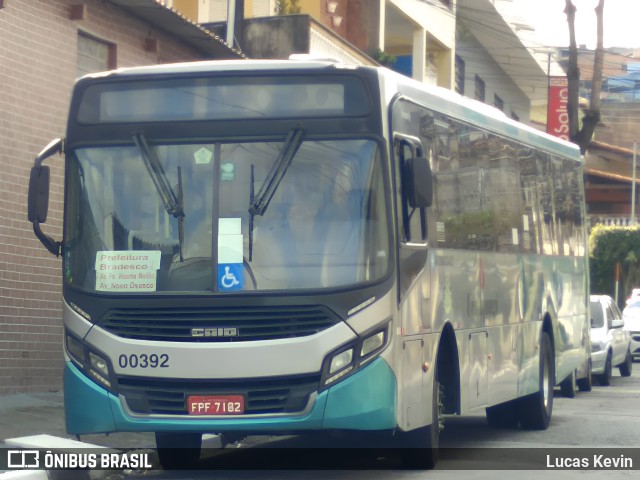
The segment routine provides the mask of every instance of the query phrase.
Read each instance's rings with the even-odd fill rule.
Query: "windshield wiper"
[[[142,133],[134,133],[133,140],[140,153],[140,154],[166,210],[169,214],[178,219],[179,241],[179,249],[180,261],[183,261],[184,225],[184,218],[183,193],[182,178],[180,169],[178,166],[178,194],[177,196],[170,184],[163,167],[154,150],[151,149]]]
[[[249,209],[249,262],[252,262],[253,244],[253,237],[254,219],[255,215],[264,215],[269,204],[300,146],[302,142],[303,130],[300,128],[293,128],[290,131],[279,154],[260,189],[257,195],[254,194],[254,165],[251,166],[250,202]]]
[[[250,201],[249,212],[252,219],[254,215],[264,215],[270,202],[283,178],[302,142],[303,130],[300,128],[293,128],[289,133],[277,158],[268,174],[257,195],[253,196]]]

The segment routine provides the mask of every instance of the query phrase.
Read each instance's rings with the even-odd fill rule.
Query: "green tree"
[[[279,15],[284,15],[301,14],[301,8],[299,5],[299,0],[278,0],[276,6],[276,13]]]
[[[392,66],[395,62],[397,58],[393,55],[378,49],[373,53],[373,58],[380,64],[388,67]]]
[[[633,288],[640,288],[640,226],[620,227],[611,227],[599,225],[592,229],[589,238],[589,245],[591,292],[615,296],[615,281],[616,263],[621,265],[621,296],[627,297]]]

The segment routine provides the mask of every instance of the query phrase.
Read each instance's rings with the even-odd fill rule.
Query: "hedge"
[[[598,225],[592,228],[589,237],[589,246],[591,293],[598,294],[605,294],[614,297],[615,293],[615,279],[616,263],[620,264],[621,269],[620,288],[618,303],[622,304],[634,288],[640,288],[640,226],[608,226]]]

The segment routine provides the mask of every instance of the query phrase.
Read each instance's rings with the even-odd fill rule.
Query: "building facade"
[[[356,59],[358,64],[370,64],[371,60],[379,61],[385,56],[396,60],[390,67],[420,81],[438,85],[449,89],[453,88],[453,75],[455,51],[455,0],[255,0],[237,0],[235,4],[242,12],[246,28],[259,28],[262,36],[269,23],[266,17],[305,15],[312,19],[308,23],[309,51],[296,53],[308,53],[321,56],[328,56],[344,62]],[[227,20],[229,2],[225,0],[163,0],[167,4],[200,23],[216,25]],[[232,35],[238,44],[251,57],[252,46],[246,44],[247,33],[237,33]],[[288,49],[266,47],[263,49],[280,53]],[[224,29],[215,28],[218,34],[227,38]],[[277,22],[291,28],[293,20],[287,22]],[[362,54],[369,55],[370,59],[363,62]],[[272,29],[271,37],[282,34]]]
[[[94,0],[9,0],[0,2],[0,161],[0,334],[0,394],[58,389],[61,384],[62,359],[61,292],[61,260],[50,255],[35,237],[27,217],[27,188],[33,159],[50,140],[64,136],[71,92],[75,79],[85,73],[119,67],[212,58],[217,54],[236,59],[239,55],[199,27],[152,0],[136,3],[138,8],[147,7],[149,21],[141,20],[134,12],[111,1]],[[63,161],[51,158],[51,194],[48,219],[43,229],[57,240],[62,237],[63,181]],[[166,32],[180,28],[188,39]]]

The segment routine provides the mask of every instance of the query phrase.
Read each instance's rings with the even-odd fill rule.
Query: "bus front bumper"
[[[64,371],[64,401],[67,433],[77,435],[95,433],[126,432],[166,432],[170,431],[212,433],[238,431],[258,434],[265,433],[314,431],[334,429],[357,430],[388,430],[396,427],[396,377],[384,358],[378,358],[345,380],[318,394],[310,411],[304,415],[249,417],[200,418],[186,415],[178,418],[149,415],[132,415],[127,413],[119,398],[89,379],[70,361],[66,363]]]

